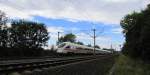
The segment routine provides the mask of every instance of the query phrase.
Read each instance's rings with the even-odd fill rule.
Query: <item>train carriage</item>
[[[86,54],[93,53],[93,47],[90,47],[83,45],[76,44],[68,42],[63,42],[65,43],[62,43],[58,46],[57,51],[59,53],[82,53]],[[99,49],[97,48],[95,48],[95,52],[96,54],[100,54],[113,53],[111,51]]]

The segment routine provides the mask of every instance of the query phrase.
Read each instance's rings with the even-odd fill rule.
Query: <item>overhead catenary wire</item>
[[[92,24],[90,24],[94,26],[92,27],[93,35],[89,35],[91,34],[87,33],[90,37],[94,38],[93,39],[93,44],[94,46],[93,53],[95,56],[95,51],[96,39],[97,36],[96,35],[95,23],[94,25],[91,21]],[[86,14],[81,13],[79,13],[83,15],[81,16],[83,16],[88,20],[90,20],[89,14],[85,8],[84,13]],[[75,1],[79,4],[82,4],[77,0]],[[69,1],[70,1],[70,2],[73,6],[73,2],[70,0]],[[66,0],[67,1],[69,0]]]
[[[102,28],[99,32],[95,27],[94,21],[93,23],[92,21],[90,22],[92,26],[92,29],[84,30],[85,31],[81,30],[77,31],[76,29],[76,31],[72,29],[70,30],[65,30],[62,32],[59,31],[56,33],[58,38],[57,37],[58,43],[59,46],[59,40],[62,35],[59,34],[63,34],[64,32],[64,34],[69,33],[75,33],[73,32],[79,33],[79,31],[81,31],[80,34],[82,32],[88,35],[93,38],[94,49],[93,53],[95,51],[96,39],[96,38],[100,36],[98,34],[100,34],[104,32],[104,28],[102,31]],[[87,8],[83,10],[85,11],[79,14],[83,16],[82,18],[85,20],[90,20],[91,18],[90,17],[90,13],[89,13]],[[75,4],[81,5],[80,1],[78,0],[63,0],[68,2],[66,3],[69,3],[71,8],[73,8],[74,5],[75,7]],[[91,32],[87,33],[89,32],[87,31],[92,31],[92,34]],[[97,32],[98,32],[99,33],[97,33]]]
[[[95,24],[93,22],[91,22],[91,25],[93,25],[92,30],[91,31],[93,31],[93,35],[90,34],[90,33],[86,33],[88,35],[93,38],[93,45],[94,45],[93,53],[95,55],[95,45],[96,45],[96,39],[99,35],[96,34],[97,29],[95,28]],[[90,20],[89,13],[87,12],[87,9],[84,9],[84,14],[83,13],[79,13],[82,14],[82,16],[84,16],[87,20]],[[77,2],[78,5],[81,5],[81,3],[78,0],[75,1],[74,0],[65,0],[65,1],[68,1],[68,3],[70,3],[71,4],[71,6],[74,6],[74,3]],[[102,33],[102,30],[99,33]],[[74,1],[74,2],[73,2]],[[89,30],[88,30],[89,31]]]

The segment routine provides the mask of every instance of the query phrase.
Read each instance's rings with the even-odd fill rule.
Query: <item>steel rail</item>
[[[36,60],[24,62],[8,63],[7,62],[4,64],[0,64],[0,72],[4,72],[3,73],[5,72],[18,71],[29,69],[42,68],[54,66],[62,65],[71,63],[76,62],[88,60],[93,59],[95,59],[101,56],[101,57],[106,55],[96,55],[98,56],[94,55],[96,56],[91,56],[77,57],[69,58],[65,58],[59,59],[61,58],[54,60],[52,60],[48,59],[46,60],[42,59],[44,60],[39,59],[41,60],[38,60],[34,61]]]

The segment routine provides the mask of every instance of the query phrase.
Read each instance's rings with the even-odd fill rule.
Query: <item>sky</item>
[[[48,45],[51,46],[51,45],[55,45],[57,40],[57,32],[61,32],[60,35],[63,36],[68,33],[72,33],[76,35],[77,37],[76,41],[80,41],[86,44],[93,44],[93,40],[91,36],[93,35],[92,29],[95,28],[97,37],[96,40],[96,44],[100,46],[102,48],[110,48],[111,43],[113,45],[112,46],[118,50],[119,50],[119,45],[122,45],[124,42],[124,36],[122,33],[122,29],[120,25],[120,21],[126,14],[130,14],[134,11],[138,12],[146,7],[150,2],[150,0],[0,0],[0,10],[1,10],[7,14],[7,16],[11,19],[24,19],[33,21],[43,23],[46,25],[49,32],[50,40],[48,41]]]

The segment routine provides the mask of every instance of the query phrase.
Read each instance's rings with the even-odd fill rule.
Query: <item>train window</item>
[[[66,46],[66,48],[72,48],[70,46]]]

